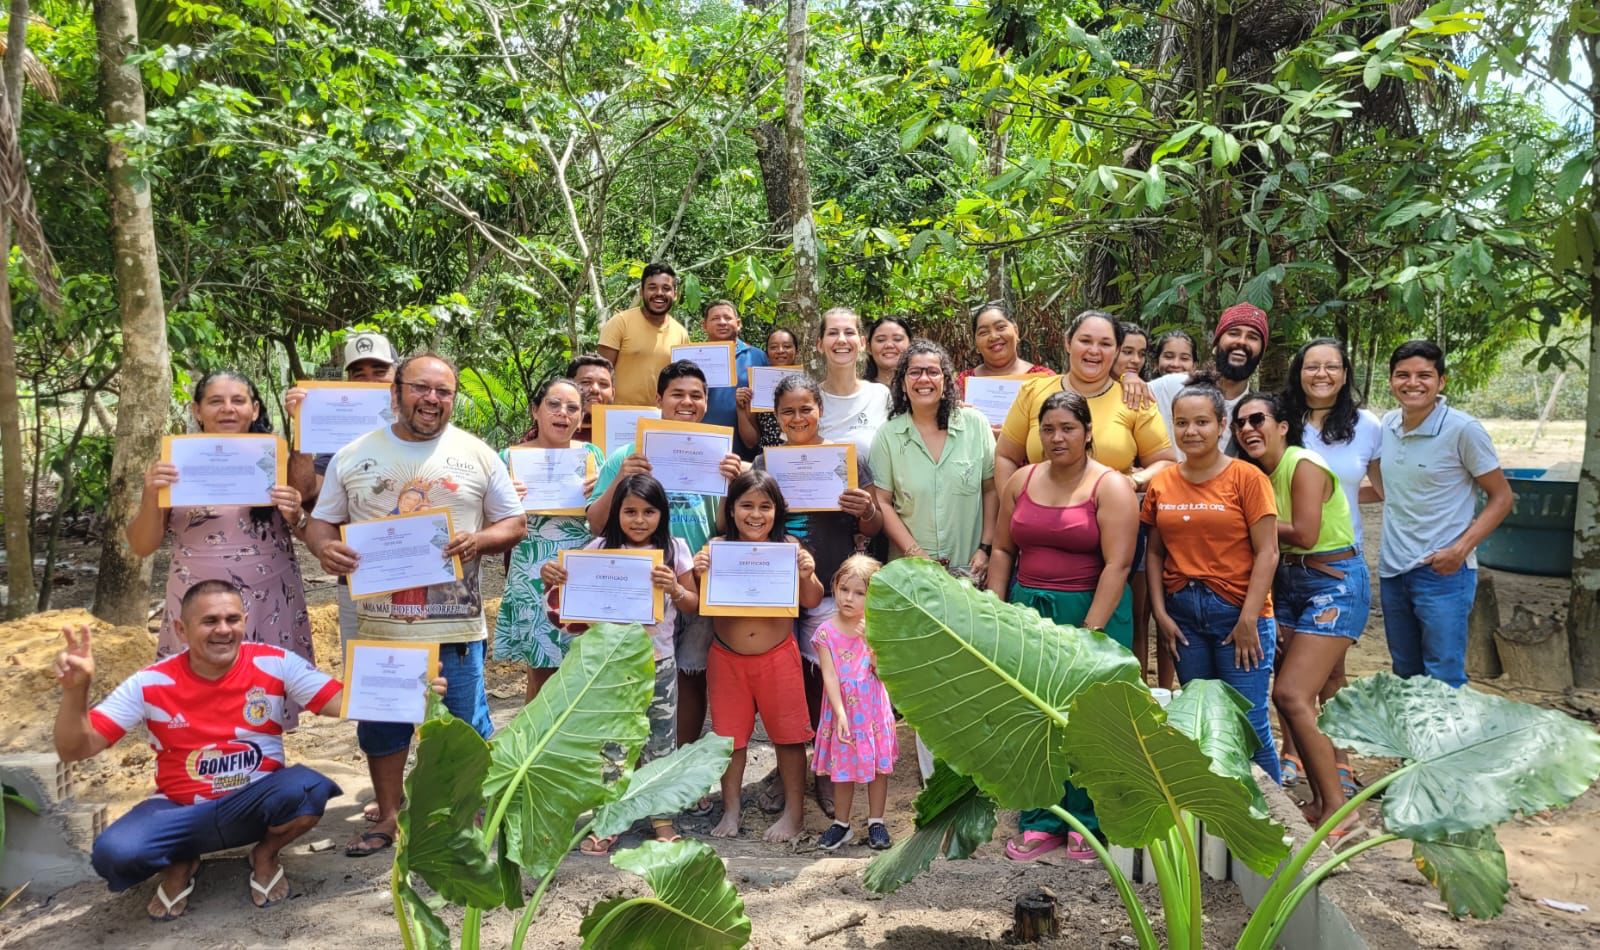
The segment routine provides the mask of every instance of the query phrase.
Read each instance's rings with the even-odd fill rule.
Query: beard
[[[1253,376],[1262,358],[1262,354],[1251,354],[1247,347],[1235,346],[1229,350],[1214,353],[1214,365],[1219,376],[1233,382],[1247,381]],[[1244,364],[1234,364],[1229,357],[1231,353],[1242,349],[1248,356]]]

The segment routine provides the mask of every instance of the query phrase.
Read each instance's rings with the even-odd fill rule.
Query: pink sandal
[[[1005,846],[1005,856],[1010,860],[1020,862],[1033,861],[1064,846],[1068,841],[1061,836],[1039,831],[1023,831],[1020,845],[1015,839],[1008,839]]]
[[[1083,837],[1076,831],[1068,832],[1066,847],[1066,857],[1072,860],[1086,862],[1097,862],[1099,858],[1096,852],[1088,846]]]

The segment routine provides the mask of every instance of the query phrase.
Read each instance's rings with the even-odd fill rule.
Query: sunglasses
[[[1265,411],[1258,411],[1235,419],[1232,426],[1236,430],[1242,430],[1248,427],[1260,430],[1270,417]]]

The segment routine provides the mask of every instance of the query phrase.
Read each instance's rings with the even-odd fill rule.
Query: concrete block
[[[93,840],[106,827],[105,805],[77,805],[70,800],[71,769],[52,753],[0,756],[0,782],[10,785],[39,806],[39,816],[20,806],[8,802],[5,806],[6,834],[4,855],[0,859],[0,890],[10,891],[27,883],[30,896],[47,897],[66,887],[97,879],[88,859]]]
[[[72,768],[52,753],[28,753],[0,756],[0,780],[16,788],[43,809],[68,800],[72,792]]]

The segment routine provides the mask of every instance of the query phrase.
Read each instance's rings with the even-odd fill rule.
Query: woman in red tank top
[[[1138,510],[1134,490],[1126,477],[1105,478],[1114,471],[1089,457],[1093,445],[1089,405],[1079,393],[1065,390],[1048,398],[1040,409],[1039,428],[1046,459],[1017,471],[1001,492],[987,587],[1003,600],[1031,607],[1055,623],[1093,628],[1131,649],[1133,631],[1131,599],[1127,583],[1138,531]],[[1031,860],[1065,846],[1068,858],[1095,860],[1094,851],[1050,811],[1042,809],[1024,811],[1019,821],[1022,837],[1007,842],[1006,855],[1013,860]],[[1098,832],[1098,822],[1087,794],[1068,783],[1062,804],[1090,829]]]

